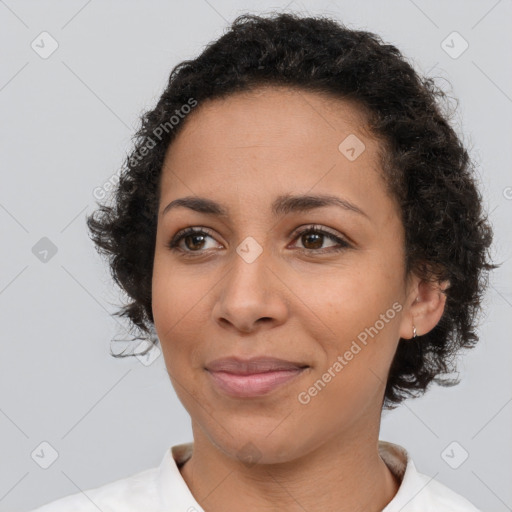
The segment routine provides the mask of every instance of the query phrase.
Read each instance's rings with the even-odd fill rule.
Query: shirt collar
[[[193,496],[182,476],[178,467],[180,465],[188,460],[192,454],[193,448],[193,443],[186,443],[173,446],[166,451],[159,467],[158,476],[158,489],[161,501],[169,512],[204,512]]]

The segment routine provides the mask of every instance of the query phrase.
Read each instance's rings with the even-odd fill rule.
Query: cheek
[[[316,313],[324,322],[325,326],[331,330],[335,337],[346,339],[351,336],[355,337],[366,328],[372,326],[379,320],[381,315],[386,315],[386,321],[398,316],[392,307],[394,303],[402,299],[402,291],[396,276],[399,272],[394,272],[384,266],[377,260],[367,259],[356,267],[332,275],[332,278],[323,282],[319,293],[309,293],[307,303],[311,310]],[[388,312],[391,307],[392,311]]]
[[[329,386],[332,390],[336,389],[344,399],[350,401],[350,396],[345,395],[369,396],[385,383],[388,370],[399,341],[400,313],[403,308],[401,281],[397,277],[402,271],[401,267],[391,268],[399,258],[398,254],[389,257],[388,262],[382,260],[382,256],[375,252],[360,260],[362,265],[353,266],[348,272],[341,272],[324,286],[325,292],[316,296],[316,300],[311,307],[322,319],[325,331],[322,343],[326,354],[325,362],[319,370],[320,376],[330,368],[335,378],[327,374],[326,379],[331,379]],[[333,367],[338,360],[337,371]],[[340,363],[338,355],[343,359]]]
[[[206,413],[207,417],[213,413],[203,395],[201,385],[200,353],[197,344],[198,336],[205,323],[204,319],[207,314],[204,310],[204,303],[200,300],[208,287],[202,287],[198,280],[197,276],[174,270],[168,263],[157,258],[154,264],[152,290],[152,307],[155,326],[161,345],[165,365],[173,387],[181,403],[193,418],[197,418]]]
[[[197,336],[201,323],[197,322],[198,312],[201,308],[200,296],[196,291],[202,288],[196,285],[194,277],[178,272],[157,257],[154,263],[152,287],[152,309],[156,330],[161,343],[165,361],[169,370],[178,371],[180,362],[185,358],[189,358],[194,346],[191,342]]]
[[[201,286],[201,279],[189,270],[184,270],[176,265],[172,265],[169,257],[162,251],[156,255],[153,267],[152,290],[152,307],[155,323],[162,328],[163,332],[169,333],[169,328],[180,329],[182,323],[186,321],[189,312],[193,314],[195,305],[199,306],[200,294],[204,294],[205,288]]]

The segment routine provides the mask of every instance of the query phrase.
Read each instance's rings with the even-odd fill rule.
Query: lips
[[[287,361],[275,358],[266,357],[254,358],[245,360],[232,357],[232,358],[217,359],[206,365],[207,370],[215,372],[224,372],[243,375],[268,372],[273,371],[279,371],[294,370],[306,367],[307,365],[295,362]]]
[[[266,357],[248,359],[228,358],[214,360],[206,365],[207,372],[218,390],[232,397],[247,398],[265,395],[289,382],[304,372],[309,366],[301,363]]]

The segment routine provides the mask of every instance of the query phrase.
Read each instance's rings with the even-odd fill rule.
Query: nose
[[[285,322],[288,314],[288,302],[286,298],[287,287],[283,283],[278,274],[278,270],[271,267],[269,259],[264,252],[253,261],[244,258],[238,254],[234,254],[232,265],[221,280],[218,286],[218,295],[212,312],[215,321],[224,328],[228,328],[238,332],[249,333],[278,326]]]

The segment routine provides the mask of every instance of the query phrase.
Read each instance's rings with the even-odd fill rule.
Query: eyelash
[[[316,225],[312,225],[305,228],[295,234],[294,240],[298,239],[304,235],[304,234],[311,233],[323,235],[335,242],[338,243],[339,247],[332,247],[325,249],[299,249],[302,253],[313,254],[337,253],[352,247],[348,242],[328,231]],[[196,251],[184,250],[178,247],[179,243],[188,236],[193,235],[206,235],[213,238],[208,229],[204,228],[197,228],[189,227],[177,233],[166,246],[173,251],[184,253],[193,257],[205,253],[201,250]]]

